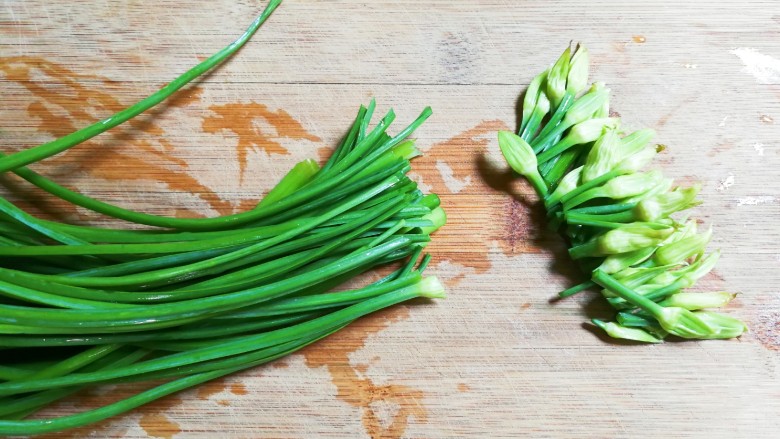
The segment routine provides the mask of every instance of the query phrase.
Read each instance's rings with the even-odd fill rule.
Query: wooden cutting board
[[[349,125],[358,106],[375,96],[380,112],[394,107],[402,126],[431,104],[435,114],[416,134],[425,156],[415,160],[413,174],[423,188],[440,194],[450,219],[429,248],[435,259],[429,271],[446,281],[449,299],[405,305],[365,318],[338,334],[285,359],[162,400],[118,418],[57,437],[274,438],[628,437],[775,437],[780,429],[780,222],[780,12],[773,1],[718,2],[436,1],[286,1],[252,41],[225,65],[146,116],[35,167],[43,173],[99,199],[159,214],[190,216],[227,214],[247,208],[298,160],[325,157]],[[694,214],[716,229],[711,247],[723,249],[717,270],[699,282],[697,289],[741,292],[728,311],[748,322],[750,332],[736,341],[671,342],[656,346],[621,344],[605,338],[588,324],[589,318],[609,315],[598,297],[589,294],[554,303],[554,293],[579,280],[559,239],[541,226],[542,212],[529,186],[513,180],[500,159],[495,132],[514,128],[516,100],[530,79],[554,60],[570,40],[585,42],[592,54],[592,76],[612,88],[612,107],[628,129],[651,127],[658,131],[657,141],[669,146],[655,164],[679,183],[702,182],[704,203]],[[142,98],[238,36],[264,5],[257,1],[132,0],[63,2],[6,0],[0,8],[0,136],[3,152],[19,150],[73,131]],[[2,193],[34,213],[105,225],[106,221],[85,211],[64,206],[6,175]],[[60,413],[116,395],[110,390],[83,395],[55,410]]]

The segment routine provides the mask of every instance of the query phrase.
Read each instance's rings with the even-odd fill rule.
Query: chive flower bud
[[[643,342],[654,343],[662,343],[662,340],[658,339],[647,332],[641,329],[633,327],[626,327],[613,322],[605,322],[597,319],[593,319],[592,322],[607,333],[611,337],[619,339],[624,339]]]
[[[564,196],[573,190],[576,189],[580,181],[580,177],[583,167],[581,166],[574,169],[565,175],[561,180],[555,189],[545,200],[545,205],[550,206],[555,204]]]
[[[602,198],[623,199],[643,194],[656,187],[663,178],[659,171],[652,171],[645,173],[638,173],[619,176],[609,180],[601,186],[590,189],[564,202],[564,211],[596,198]]]
[[[567,128],[584,121],[593,118],[593,115],[609,100],[609,89],[605,88],[591,91],[577,99],[574,102],[562,120],[561,124]]]
[[[557,108],[563,98],[566,91],[566,85],[570,64],[570,47],[565,50],[553,66],[548,74],[546,86],[546,93],[554,108]]]
[[[624,137],[622,140],[624,144],[624,150],[627,151],[627,155],[635,153],[641,150],[656,134],[654,130],[650,129],[640,129]]]
[[[547,186],[539,172],[537,166],[537,158],[531,146],[519,136],[509,131],[499,131],[498,136],[499,146],[502,153],[507,162],[514,171],[528,179],[542,197],[546,196],[548,192]]]
[[[635,216],[643,221],[653,221],[659,218],[667,217],[673,213],[693,207],[701,203],[695,199],[701,188],[700,184],[696,184],[688,188],[677,188],[673,191],[653,196],[639,202],[634,209]]]
[[[694,312],[680,307],[664,307],[641,295],[624,285],[607,274],[596,269],[593,276],[594,281],[603,287],[609,289],[621,298],[642,309],[656,319],[664,330],[670,333],[684,338],[701,339],[730,338],[739,336],[747,329],[743,323],[737,319],[726,315],[703,311]]]
[[[674,229],[670,227],[659,228],[655,226],[641,223],[631,223],[615,229],[612,229],[605,233],[584,244],[578,246],[572,247],[569,252],[572,258],[577,259],[588,257],[595,257],[636,251],[642,249],[649,247],[655,247],[666,238],[673,233]]]
[[[572,95],[575,96],[585,89],[588,81],[589,59],[589,54],[587,48],[582,45],[578,45],[578,47],[571,59],[569,70],[567,78],[566,91]]]
[[[664,193],[670,190],[674,183],[673,179],[669,178],[663,178],[658,181],[656,185],[651,188],[647,191],[639,194],[635,196],[624,199],[622,202],[631,204],[638,203],[643,200],[656,195]]]
[[[539,105],[539,98],[542,96],[547,99],[542,90],[542,85],[548,74],[549,68],[538,75],[532,80],[527,89],[523,100],[522,113],[522,117],[520,131],[522,131],[528,123],[532,114],[537,106]],[[548,103],[548,107],[546,112],[549,111],[549,100]]]
[[[679,307],[664,307],[658,306],[658,310],[652,313],[663,328],[671,334],[690,339],[722,339],[738,337],[747,330],[745,324],[736,318],[723,314],[704,311],[692,311]]]
[[[681,292],[668,297],[659,304],[663,306],[678,307],[690,310],[698,310],[706,308],[718,308],[726,305],[737,296],[735,293],[723,292],[703,292],[699,293]]]
[[[636,172],[643,168],[651,162],[657,153],[657,149],[654,147],[645,147],[637,152],[627,156],[614,167],[621,174]]]
[[[702,234],[698,234],[678,240],[668,245],[664,245],[657,250],[653,258],[656,263],[660,265],[664,265],[683,262],[692,256],[702,253],[712,237],[712,227],[708,231]]]
[[[547,150],[541,153],[538,158],[539,163],[543,163],[559,155],[566,150],[575,145],[589,143],[597,140],[603,136],[605,130],[615,130],[620,124],[620,118],[599,118],[597,119],[589,119],[574,125],[563,139]]]
[[[610,171],[622,157],[621,151],[623,144],[615,129],[607,129],[604,133],[595,143],[589,152],[585,162],[582,177],[583,182],[587,182],[596,178]]]
[[[602,105],[601,107],[594,112],[593,117],[598,118],[608,117],[610,113],[609,106],[609,100],[607,99]],[[605,83],[601,82],[595,82],[590,86],[589,92],[593,91],[604,90],[608,90]]]

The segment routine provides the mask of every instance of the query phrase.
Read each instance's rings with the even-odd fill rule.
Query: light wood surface
[[[379,111],[395,108],[401,126],[430,104],[435,114],[415,135],[425,156],[416,160],[413,173],[424,187],[441,195],[450,220],[430,248],[435,260],[429,271],[447,280],[448,300],[404,305],[364,319],[336,335],[287,358],[163,400],[116,419],[59,437],[295,438],[612,437],[707,438],[771,438],[780,432],[780,168],[780,9],[774,1],[672,1],[622,2],[534,1],[334,1],[286,0],[262,30],[229,62],[146,117],[39,165],[36,169],[90,195],[128,207],[172,215],[215,215],[245,209],[295,162],[308,157],[323,158],[348,127],[359,104],[376,97]],[[554,60],[570,40],[584,42],[591,51],[593,77],[612,88],[612,105],[628,128],[652,127],[658,131],[657,141],[668,146],[655,165],[682,183],[702,181],[704,203],[694,214],[716,228],[711,246],[724,252],[716,271],[699,282],[697,289],[741,292],[728,311],[745,320],[751,331],[736,341],[673,342],[655,346],[615,344],[583,323],[607,311],[596,296],[586,295],[551,303],[556,292],[578,280],[559,239],[540,225],[541,211],[528,185],[511,181],[498,152],[495,131],[515,127],[516,100],[530,79]],[[7,0],[0,4],[0,141],[4,152],[22,149],[65,134],[140,99],[235,38],[262,8],[262,2],[170,0],[79,1]],[[76,221],[106,222],[82,210],[66,208],[6,175],[4,194],[32,211]],[[105,396],[90,393],[59,408],[60,413]]]

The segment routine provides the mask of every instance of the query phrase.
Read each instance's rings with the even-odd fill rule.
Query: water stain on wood
[[[216,380],[210,381],[202,384],[197,387],[197,392],[196,392],[198,399],[202,400],[206,400],[210,399],[210,397],[223,391],[227,388],[226,378],[222,378]]]
[[[756,339],[767,349],[775,351],[780,351],[780,312],[769,312],[759,315],[752,324],[748,326]]]
[[[455,263],[472,268],[477,274],[486,272],[491,266],[488,254],[495,241],[504,253],[539,252],[539,248],[524,238],[534,230],[526,208],[520,203],[511,200],[511,195],[519,190],[529,194],[530,189],[522,180],[512,174],[498,156],[494,164],[488,157],[488,145],[495,140],[498,131],[509,127],[501,120],[487,120],[445,141],[435,144],[414,162],[414,171],[426,176],[421,180],[423,184],[439,195],[448,217],[447,225],[436,233],[436,238],[430,245],[430,252],[437,255],[439,260],[448,259]],[[470,176],[469,183],[454,193],[445,180],[450,177],[465,182]],[[445,162],[452,175],[442,175],[438,162]],[[453,282],[457,282],[460,278],[456,277]]]
[[[230,392],[235,395],[240,396],[246,395],[248,392],[246,386],[241,382],[234,382],[230,387]]]
[[[290,153],[278,140],[282,138],[320,142],[320,138],[307,132],[301,124],[283,109],[272,111],[265,105],[257,102],[233,103],[221,105],[213,105],[208,108],[216,115],[204,118],[202,124],[203,132],[214,133],[228,131],[237,137],[237,150],[240,173],[242,181],[246,170],[248,153],[256,148],[263,150],[268,154],[275,154],[286,155]]]
[[[178,423],[171,420],[165,413],[169,412],[171,408],[181,404],[182,400],[177,396],[169,396],[162,399],[152,402],[145,406],[139,421],[139,426],[150,436],[167,439],[171,439],[174,435],[182,431]]]
[[[376,439],[400,438],[406,430],[409,423],[412,419],[419,423],[428,422],[428,412],[423,403],[424,394],[421,390],[398,384],[390,384],[378,385],[368,378],[362,377],[358,370],[350,364],[350,354],[363,347],[368,337],[384,329],[394,322],[408,318],[409,310],[402,305],[375,313],[369,318],[359,320],[324,340],[308,347],[301,351],[305,358],[307,366],[314,368],[326,367],[337,390],[337,398],[361,410],[363,426],[370,437]],[[398,409],[393,415],[389,423],[384,421],[372,406],[375,401],[397,405]]]

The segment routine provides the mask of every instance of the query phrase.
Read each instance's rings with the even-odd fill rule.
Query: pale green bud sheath
[[[602,270],[608,274],[616,273],[626,268],[639,264],[646,263],[650,263],[649,259],[653,256],[658,247],[648,247],[648,248],[637,250],[633,252],[607,256],[598,269]],[[696,222],[690,221],[674,232],[667,238],[658,245],[663,246],[682,238],[691,233],[695,234]]]
[[[662,343],[662,340],[658,339],[642,329],[631,327],[627,327],[611,322],[606,322],[596,319],[592,319],[592,322],[607,333],[610,337],[618,339],[623,339],[651,343]]]
[[[582,45],[578,45],[578,47],[571,59],[569,70],[567,77],[566,92],[572,96],[576,96],[587,87],[589,66],[589,54],[587,48]]]
[[[624,145],[615,129],[606,129],[603,134],[595,143],[589,152],[585,162],[582,177],[583,182],[587,182],[610,171],[623,157],[622,150]]]
[[[645,199],[664,193],[668,191],[672,188],[674,181],[672,178],[661,178],[656,185],[647,191],[639,194],[635,196],[621,200],[625,203],[638,203]]]
[[[654,130],[650,129],[642,129],[634,132],[621,139],[624,145],[625,154],[630,155],[639,151],[645,147],[652,139],[656,134]]]
[[[596,141],[603,137],[605,131],[615,130],[620,124],[620,118],[599,118],[597,119],[589,119],[574,125],[563,139],[547,150],[539,154],[538,159],[539,163],[543,163],[557,156],[571,147],[575,145],[588,143]],[[533,150],[539,153],[541,149],[536,148]]]
[[[564,203],[586,191],[601,185],[608,181],[619,176],[636,172],[652,161],[656,154],[657,149],[652,147],[646,147],[620,161],[612,170],[587,181],[583,180],[582,185],[560,200]],[[644,194],[649,196],[666,191],[668,187],[671,187],[671,179],[655,188],[652,194]],[[625,200],[624,203],[634,203],[639,200]]]
[[[559,124],[546,133],[545,130],[551,125],[549,122],[538,138],[531,143],[535,151],[543,151],[550,147],[555,138],[569,128],[579,123],[593,118],[593,116],[597,111],[609,97],[609,89],[603,89],[589,92],[574,101]]]
[[[550,102],[546,95],[542,92],[541,92],[538,97],[535,108],[534,108],[528,123],[522,131],[521,136],[525,141],[529,141],[532,136],[537,132],[540,125],[545,116],[550,112]]]
[[[673,213],[693,207],[701,203],[695,199],[701,188],[701,185],[697,184],[688,188],[677,188],[673,191],[660,194],[640,201],[634,209],[634,212],[637,218],[643,221],[652,221],[659,218],[667,217]]]
[[[597,257],[636,251],[644,248],[656,246],[673,233],[674,229],[672,227],[662,228],[657,228],[656,226],[638,223],[632,223],[616,229],[612,229],[584,244],[573,247],[569,249],[570,256],[574,259],[580,259],[586,257]]]
[[[524,98],[522,106],[522,116],[520,130],[517,132],[522,133],[524,129],[528,124],[530,119],[538,104],[538,99],[541,93],[543,95],[543,86],[548,74],[549,70],[548,68],[532,80],[527,89]],[[549,105],[547,110],[549,112]]]
[[[698,293],[680,292],[672,295],[663,300],[659,305],[666,306],[670,306],[684,308],[690,310],[698,310],[702,309],[723,307],[736,297],[736,293],[722,292],[702,292]]]
[[[712,237],[712,227],[706,232],[681,239],[667,245],[660,247],[656,252],[653,258],[655,263],[659,265],[663,265],[681,263],[693,256],[702,253]]]
[[[616,314],[616,319],[619,324],[626,327],[642,327],[657,326],[658,324],[655,320],[645,316],[636,314],[629,312],[621,311]]]
[[[700,258],[691,265],[682,269],[660,275],[647,284],[641,286],[637,288],[637,292],[645,296],[654,301],[661,300],[679,291],[679,290],[693,286],[697,280],[711,271],[719,258],[720,253],[717,251],[709,255]]]
[[[567,77],[569,73],[570,61],[570,56],[571,50],[567,47],[550,70],[546,84],[546,93],[551,102],[553,108],[558,108],[566,92]]]
[[[566,91],[566,85],[568,73],[570,48],[567,48],[550,71],[545,87],[547,97],[550,99],[551,107],[554,111],[546,124],[539,134],[537,138],[542,138],[556,128],[574,101],[575,96]],[[527,137],[523,135],[524,139],[533,145],[537,136],[532,133]],[[563,71],[564,63],[566,68],[565,72]]]
[[[618,272],[624,269],[641,263],[647,260],[654,254],[656,247],[649,247],[637,250],[620,254],[611,255],[607,256],[598,268],[598,269],[610,274]]]
[[[602,104],[602,105],[593,115],[594,118],[598,118],[609,117],[610,113],[609,106],[609,99]],[[589,89],[589,92],[607,89],[605,82],[594,82]]]
[[[639,173],[619,176],[608,181],[601,186],[586,191],[575,197],[563,202],[563,207],[564,211],[593,199],[600,198],[625,199],[643,194],[657,186],[662,179],[662,174],[658,171],[650,171],[646,173]]]
[[[498,136],[499,146],[503,155],[507,162],[514,171],[528,179],[536,190],[540,197],[546,197],[548,194],[548,188],[538,171],[537,164],[537,158],[530,146],[520,136],[508,131],[499,131]]]
[[[576,189],[580,181],[580,177],[583,167],[578,167],[566,174],[561,180],[555,189],[545,200],[545,204],[549,210],[551,206],[556,205],[560,199],[570,192]]]
[[[746,329],[745,325],[740,321],[734,318],[720,314],[707,312],[694,312],[678,307],[664,307],[641,295],[632,290],[602,271],[596,270],[593,277],[595,282],[613,292],[618,296],[649,313],[658,321],[662,328],[672,334],[685,338],[701,339],[730,338],[741,335]]]

